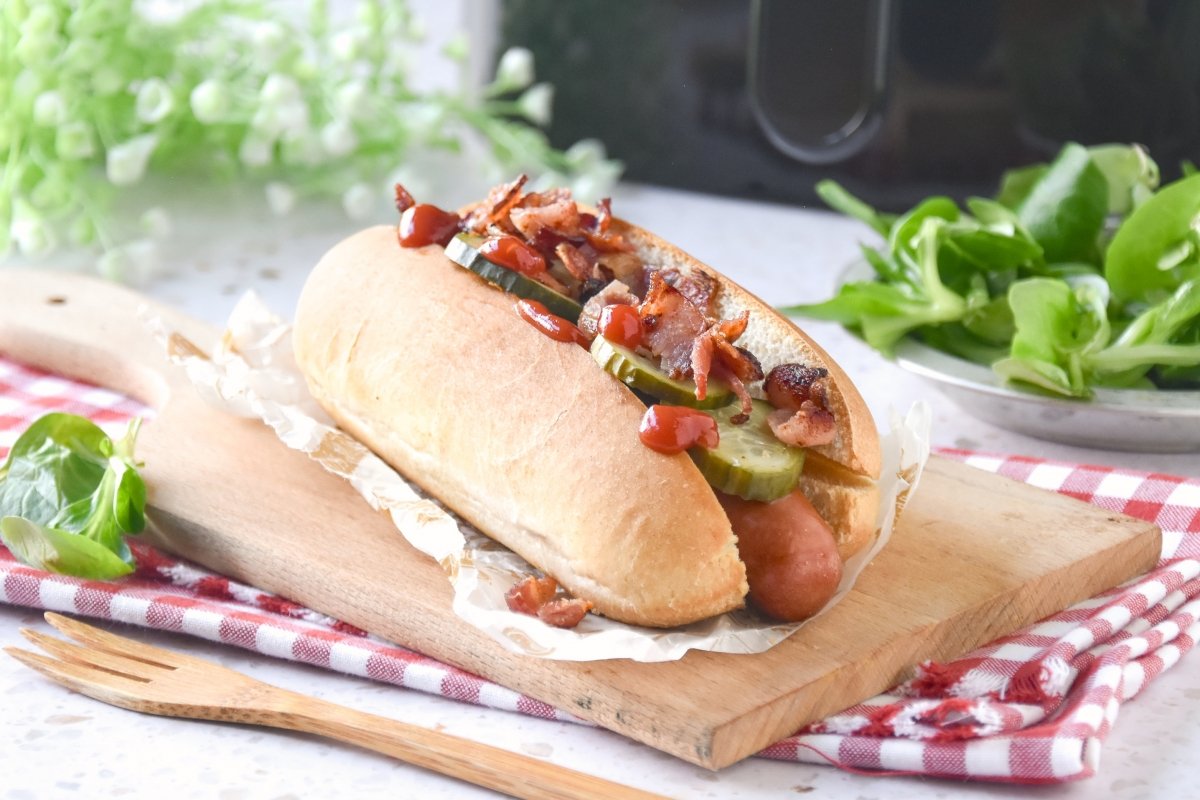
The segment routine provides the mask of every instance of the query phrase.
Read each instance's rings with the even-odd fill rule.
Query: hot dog
[[[741,607],[747,599],[773,617],[798,620],[819,610],[837,586],[843,560],[864,547],[875,533],[880,449],[871,414],[847,376],[820,347],[751,293],[652,234],[612,216],[607,200],[594,209],[578,206],[565,191],[525,192],[520,179],[493,190],[486,201],[457,214],[418,204],[399,188],[400,226],[366,229],[334,247],[313,270],[301,295],[294,329],[295,355],[314,396],[341,426],[482,531],[523,556],[592,610],[620,621],[656,627],[678,626]],[[730,442],[747,432],[807,443],[798,480],[783,469],[764,483],[718,462],[723,454],[706,430],[715,418]],[[623,360],[635,351],[675,379],[647,389]],[[485,270],[463,269],[448,258],[456,233],[476,234],[471,254]],[[747,499],[769,483],[770,501]],[[583,307],[577,325],[569,318],[572,300]],[[774,442],[786,463],[794,449]],[[539,285],[512,284],[510,272]]]

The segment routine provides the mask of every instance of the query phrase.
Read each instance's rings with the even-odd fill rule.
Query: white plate
[[[1200,391],[1115,389],[1096,389],[1093,399],[1068,399],[1036,394],[1007,385],[990,368],[941,352],[908,337],[896,346],[896,362],[903,368],[931,382],[965,412],[991,424],[1037,438],[1079,446],[1128,451],[1174,453],[1200,451]]]

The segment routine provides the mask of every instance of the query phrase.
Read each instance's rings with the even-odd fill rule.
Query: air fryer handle
[[[760,129],[777,149],[794,159],[808,164],[828,164],[846,160],[864,148],[881,128],[886,105],[895,0],[839,0],[835,3],[814,3],[791,0],[752,0],[748,72],[749,98]]]

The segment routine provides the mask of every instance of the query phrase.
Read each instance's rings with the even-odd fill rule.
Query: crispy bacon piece
[[[579,249],[568,242],[560,242],[555,248],[555,253],[563,263],[569,273],[581,282],[592,277],[592,265],[587,258]]]
[[[694,270],[686,274],[672,268],[660,271],[669,285],[676,289],[690,301],[706,316],[712,315],[711,304],[716,288],[716,281],[706,273],[698,270]]]
[[[767,376],[763,386],[768,398],[777,410],[768,415],[768,423],[777,438],[787,444],[798,446],[818,446],[832,442],[836,433],[836,420],[828,405],[828,369],[790,363],[776,366]]]
[[[499,185],[491,189],[485,201],[474,209],[466,219],[466,228],[480,234],[493,225],[498,225],[504,233],[510,232],[503,225],[511,210],[522,199],[521,190],[528,179],[527,175],[521,174],[511,182]]]
[[[767,418],[768,424],[777,438],[786,444],[805,447],[829,444],[834,440],[836,432],[836,421],[832,412],[808,400],[796,411],[788,409],[778,409],[770,413]]]
[[[600,271],[607,270],[611,277],[621,281],[631,288],[642,282],[643,263],[639,257],[634,254],[626,252],[613,252],[611,253],[601,253],[597,258],[597,266]]]
[[[557,581],[551,577],[543,577],[529,576],[509,589],[505,596],[506,604],[511,611],[533,615],[537,615],[538,611],[555,597],[558,586]]]
[[[607,233],[612,221],[611,198],[603,198],[597,204],[598,213],[596,217],[595,229],[596,233],[603,234]]]
[[[694,340],[691,353],[691,364],[692,376],[697,385],[696,398],[703,401],[707,393],[708,376],[716,366],[720,368],[720,377],[727,381],[741,401],[742,412],[731,420],[738,425],[747,420],[751,409],[751,398],[743,383],[756,381],[762,378],[761,366],[755,357],[746,350],[732,344],[745,330],[748,323],[749,314],[745,311],[737,317],[719,321],[709,326]]]
[[[556,597],[558,585],[554,578],[529,576],[509,589],[505,596],[507,606],[512,611],[537,617],[548,624],[562,628],[575,627],[592,607],[590,603],[580,599],[563,596]]]
[[[800,409],[805,402],[810,400],[819,406],[826,407],[828,370],[820,367],[814,367],[793,363],[786,363],[774,367],[767,376],[763,387],[768,399],[776,408],[794,410]]]
[[[712,372],[713,376],[725,381],[739,400],[740,408],[740,413],[731,416],[730,423],[737,425],[745,424],[748,420],[753,408],[751,396],[743,381],[723,362],[717,362],[714,366]]]
[[[563,597],[551,600],[542,606],[537,613],[538,618],[550,625],[561,628],[572,628],[579,624],[591,608],[592,604],[582,599]]]
[[[401,183],[394,184],[394,191],[395,205],[399,213],[403,214],[404,211],[416,205],[415,199]]]
[[[570,237],[582,233],[582,221],[578,207],[568,194],[557,194],[545,202],[549,193],[527,194],[509,213],[509,218],[516,229],[530,242],[538,242],[543,231],[548,231],[561,237]],[[531,198],[537,198],[535,202],[529,203]]]
[[[594,337],[599,333],[598,325],[601,312],[607,305],[637,305],[639,299],[630,292],[627,286],[619,281],[613,280],[584,303],[577,325],[587,336]]]
[[[650,287],[639,309],[646,333],[643,343],[652,354],[661,358],[661,366],[673,378],[680,379],[692,373],[692,352],[694,348],[694,341],[708,325],[702,313],[677,290],[669,286],[658,271],[650,275]]]

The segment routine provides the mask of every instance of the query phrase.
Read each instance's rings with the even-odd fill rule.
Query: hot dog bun
[[[294,334],[296,358],[315,397],[340,424],[414,481],[480,529],[559,581],[570,593],[590,601],[598,613],[624,622],[657,627],[685,624],[742,606],[749,587],[730,524],[712,490],[686,454],[662,455],[643,446],[636,433],[645,406],[579,347],[550,340],[514,314],[512,297],[450,263],[438,246],[399,248],[393,227],[375,227],[334,246],[309,276],[298,306]],[[665,242],[633,226],[613,220],[648,263],[710,273],[720,280],[716,306],[723,316],[750,309],[750,327],[741,341],[761,358],[764,367],[796,359],[831,369],[830,405],[840,424],[835,442],[810,455],[801,486],[837,534],[843,555],[861,548],[874,534],[879,447],[869,411],[845,375],[820,348],[754,296]]]

